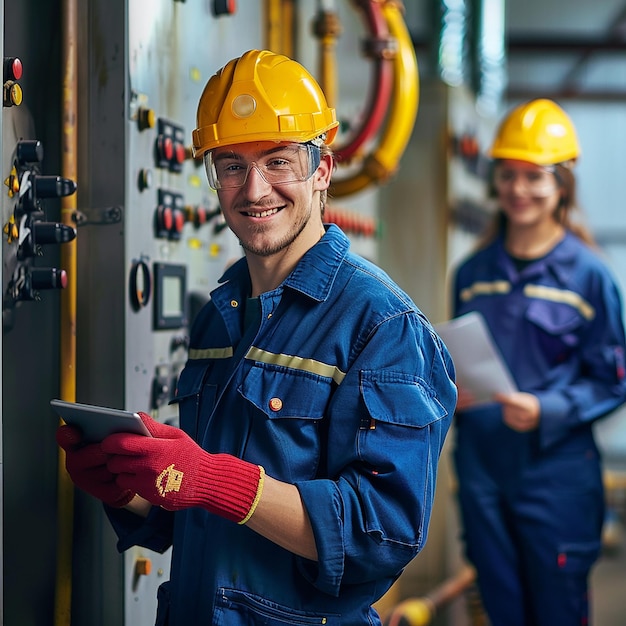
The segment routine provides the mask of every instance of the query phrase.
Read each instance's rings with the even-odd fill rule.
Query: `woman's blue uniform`
[[[592,423],[621,405],[626,399],[624,363],[625,346],[621,298],[612,275],[598,255],[570,232],[548,255],[518,270],[499,238],[463,262],[456,272],[454,288],[454,316],[479,310],[488,325],[520,391],[532,393],[539,399],[541,409],[539,429],[519,434],[503,424],[500,404],[492,404],[457,413],[455,457],[467,554],[477,569],[482,597],[493,626],[578,626],[587,620],[587,576],[599,553],[604,507],[601,461],[592,433]]]

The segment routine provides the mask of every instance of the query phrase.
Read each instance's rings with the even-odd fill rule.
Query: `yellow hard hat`
[[[334,109],[329,107],[320,86],[303,66],[288,57],[265,50],[250,50],[237,59],[232,60],[210,78],[200,98],[197,113],[197,128],[192,132],[194,157],[199,157],[218,146],[257,141],[288,141],[304,143],[325,134],[325,143],[331,143],[337,131],[338,124]]]
[[[500,125],[489,154],[492,159],[510,159],[526,161],[538,165],[549,165],[566,162],[577,158],[581,153],[575,129],[571,120],[561,107],[550,99],[536,99],[516,107],[507,115]]]

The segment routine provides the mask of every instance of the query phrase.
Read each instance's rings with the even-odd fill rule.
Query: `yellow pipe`
[[[265,0],[265,48],[277,53],[283,54],[293,59],[294,43],[294,21],[295,17],[294,0]]]
[[[391,36],[396,38],[398,42],[398,53],[395,60],[394,96],[390,113],[390,120],[394,123],[389,125],[376,152],[377,158],[386,171],[393,173],[410,138],[417,114],[419,94],[419,81],[416,56],[410,36],[400,10],[395,2],[386,2],[382,9],[387,20]]]
[[[63,74],[62,97],[62,151],[61,160],[63,177],[77,181],[77,144],[76,131],[78,110],[77,101],[77,54],[78,31],[77,0],[63,0],[62,14],[62,58]],[[55,625],[69,626],[71,622],[73,517],[74,487],[65,469],[65,455],[59,447],[58,467],[57,524],[57,560],[55,602]],[[63,400],[76,401],[76,298],[77,256],[76,239],[61,246],[61,266],[68,274],[68,285],[61,293],[60,360],[60,395]],[[76,209],[76,196],[72,194],[61,199],[61,222],[75,227],[72,217]]]
[[[265,9],[265,30],[266,48],[276,53],[282,53],[282,21],[281,17],[282,13],[281,8],[282,0],[266,0]]]
[[[265,49],[293,58],[293,33],[295,26],[294,21],[295,19],[294,0],[265,0]]]
[[[294,0],[283,0],[282,6],[281,29],[282,27],[281,38],[281,50],[283,54],[291,58],[294,58],[294,25],[295,15]]]
[[[419,97],[419,77],[416,57],[412,42],[402,15],[401,4],[394,0],[389,0],[380,7],[388,25],[390,35],[396,39],[399,49],[393,61],[394,69],[394,81],[392,98],[386,126],[376,150],[365,158],[361,170],[346,179],[333,180],[330,190],[331,197],[346,196],[360,191],[373,182],[384,182],[395,173],[400,158],[410,138],[416,119]]]
[[[326,36],[321,41],[320,77],[325,87],[323,90],[329,106],[334,108],[337,100],[337,73],[334,53],[335,47],[335,38],[332,36]]]
[[[335,12],[326,10],[320,7],[313,24],[313,31],[320,42],[319,82],[328,104],[331,107],[336,107],[337,97],[337,67],[335,51],[337,38],[341,31],[341,25],[338,16]]]

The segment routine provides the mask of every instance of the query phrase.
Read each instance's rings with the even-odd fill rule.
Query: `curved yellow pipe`
[[[387,2],[383,7],[383,13],[387,20],[391,35],[398,40],[398,52],[395,62],[396,72],[394,86],[394,96],[390,114],[390,122],[384,135],[375,154],[378,160],[387,172],[393,173],[410,138],[414,126],[418,108],[419,94],[419,80],[417,62],[411,38],[401,13],[395,2]]]
[[[399,160],[410,138],[416,119],[419,97],[419,79],[417,62],[413,45],[401,12],[401,8],[395,0],[389,0],[382,7],[382,12],[387,22],[390,33],[397,41],[398,48],[394,63],[394,81],[392,99],[386,126],[376,150],[365,158],[361,170],[346,179],[332,180],[330,195],[334,197],[346,196],[360,191],[374,182],[385,181],[396,171]]]
[[[62,104],[62,176],[77,181],[77,142],[76,131],[78,111],[77,98],[78,25],[77,0],[63,0],[63,15],[62,57],[63,67]],[[57,552],[54,620],[55,626],[71,626],[72,567],[74,487],[65,469],[65,455],[59,447],[57,479],[58,488],[57,503]],[[70,401],[76,400],[76,296],[77,260],[76,239],[61,246],[61,266],[68,274],[68,285],[61,292],[60,361],[60,398]],[[61,222],[75,228],[73,218],[76,208],[76,196],[72,194],[61,199]]]

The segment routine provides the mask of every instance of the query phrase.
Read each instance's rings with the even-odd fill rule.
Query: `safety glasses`
[[[512,167],[508,165],[502,164],[496,166],[493,172],[493,185],[498,193],[508,192],[514,189],[524,192],[534,197],[546,197],[558,190],[558,181],[555,175],[555,166]]]
[[[279,144],[262,153],[260,157],[253,161],[247,161],[244,156],[233,150],[217,149],[206,153],[204,157],[205,167],[209,184],[214,190],[241,188],[246,182],[253,167],[267,183],[273,185],[282,185],[306,181],[313,175],[320,163],[320,148],[312,143],[295,144]]]

